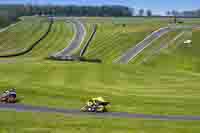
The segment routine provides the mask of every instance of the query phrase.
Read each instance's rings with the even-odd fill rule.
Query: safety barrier
[[[83,56],[85,53],[90,44],[96,33],[97,29],[97,25],[96,23],[93,27],[93,31],[91,35],[88,40],[84,46],[81,50],[80,52],[80,56]]]

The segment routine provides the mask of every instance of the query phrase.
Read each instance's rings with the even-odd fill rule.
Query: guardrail
[[[83,56],[87,50],[87,49],[89,46],[96,33],[98,26],[97,24],[94,24],[93,29],[93,31],[91,35],[84,46],[81,50],[80,52],[80,56]]]

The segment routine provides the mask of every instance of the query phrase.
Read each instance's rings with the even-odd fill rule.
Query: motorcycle
[[[16,98],[16,92],[14,91],[7,91],[5,94],[5,92],[1,95],[0,96],[0,103],[16,103],[17,99]]]
[[[83,107],[81,109],[82,112],[92,112],[101,113],[108,112],[107,108],[105,107],[111,103],[107,102],[101,102],[99,103],[94,104],[88,103]]]

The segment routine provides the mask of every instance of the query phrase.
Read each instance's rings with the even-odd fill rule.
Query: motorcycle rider
[[[99,106],[103,103],[107,103],[104,99],[103,97],[96,97],[98,98],[93,98],[89,100],[88,99],[87,105],[90,106]]]
[[[1,98],[4,98],[9,96],[9,91],[7,89],[6,92],[5,90],[1,96],[3,97]]]
[[[10,89],[9,92],[9,96],[11,96],[15,98],[16,98],[17,94],[16,93],[16,89],[14,88],[12,89]]]
[[[88,100],[85,106],[81,108],[81,111],[86,112],[107,112],[106,106],[110,103],[106,101],[102,98],[104,97],[98,97],[96,98],[92,98]]]
[[[16,89],[14,88],[12,89],[11,89],[4,91],[4,93],[0,96],[4,98],[10,96],[11,96],[15,98],[16,98]]]

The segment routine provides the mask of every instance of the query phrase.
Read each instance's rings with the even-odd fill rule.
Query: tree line
[[[175,16],[180,17],[178,16],[183,17],[200,17],[200,9],[192,11],[175,11],[177,10],[167,11],[166,14],[168,16]]]
[[[4,26],[9,24],[14,21],[17,21],[18,17],[23,16],[30,16],[34,15],[43,16],[91,16],[110,17],[112,16],[117,17],[121,17],[140,16],[152,16],[153,12],[150,10],[139,9],[137,13],[134,9],[124,6],[111,5],[109,6],[104,5],[102,6],[83,6],[67,5],[63,6],[59,5],[37,5],[27,4],[25,5],[0,5],[0,26]]]
[[[132,12],[130,9],[130,8],[123,6],[98,6],[80,6],[70,5],[66,6],[46,5],[34,5],[29,4],[25,5],[0,5],[0,26],[3,26],[8,24],[12,22],[17,20],[18,17],[23,16],[30,16],[35,15],[44,16],[97,16],[106,17],[113,16],[117,17],[124,16],[132,16]]]
[[[13,21],[17,21],[18,17],[23,16],[30,16],[34,15],[45,16],[92,16],[109,17],[113,16],[116,17],[120,17],[127,16],[125,17],[136,16],[156,16],[151,12],[153,11],[149,10],[140,9],[136,11],[135,9],[124,6],[116,6],[118,5],[112,6],[105,6],[107,5],[101,6],[83,6],[67,5],[63,6],[59,5],[37,5],[27,4],[25,5],[0,5],[0,27],[5,26],[13,22]],[[179,12],[174,10],[166,12],[167,17],[168,16],[174,16],[193,17],[200,17],[200,10]]]

